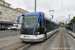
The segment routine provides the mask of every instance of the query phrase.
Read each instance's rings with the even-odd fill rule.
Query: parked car
[[[12,27],[7,27],[7,30],[10,30],[11,28]]]
[[[0,30],[6,30],[8,28],[4,27],[0,27]]]
[[[8,29],[15,30],[20,30],[21,28],[21,24],[13,24],[13,26]]]

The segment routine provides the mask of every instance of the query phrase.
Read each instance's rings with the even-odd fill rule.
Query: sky
[[[45,13],[49,18],[52,18],[50,15],[49,9],[50,10],[54,10],[54,15],[53,19],[51,20],[58,22],[62,22],[66,23],[66,20],[68,24],[69,20],[69,14],[73,14],[74,15],[70,15],[70,21],[75,15],[75,0],[36,0],[36,7],[36,11],[40,12],[41,11]],[[11,4],[11,7],[16,8],[21,8],[30,12],[34,12],[34,4],[35,6],[34,2],[35,0],[5,0],[5,2],[7,2]]]

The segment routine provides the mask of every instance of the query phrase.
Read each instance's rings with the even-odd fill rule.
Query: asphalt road
[[[75,39],[71,35],[68,34],[65,28],[61,28],[59,29],[59,32],[55,33],[54,35],[50,37],[50,38],[43,42],[38,42],[38,43],[24,43],[20,40],[20,38],[19,38],[19,33],[20,33],[20,31],[9,31],[9,30],[8,31],[3,31],[2,33],[0,33],[0,36],[4,34],[12,34],[12,35],[9,35],[10,36],[6,35],[6,36],[4,36],[4,38],[3,38],[2,37],[0,38],[0,50],[75,50]],[[2,33],[4,33],[2,34]],[[15,35],[15,34],[17,34]],[[13,33],[13,34],[12,33]],[[13,35],[13,36],[12,36]]]
[[[19,32],[21,31],[15,30],[4,30],[0,31],[0,38],[2,38],[10,36],[15,36],[21,33]]]

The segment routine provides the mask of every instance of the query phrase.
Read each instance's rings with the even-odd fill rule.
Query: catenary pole
[[[36,0],[35,1],[35,9],[34,7],[36,13]]]

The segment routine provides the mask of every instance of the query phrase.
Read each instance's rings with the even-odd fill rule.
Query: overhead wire
[[[49,8],[50,9],[51,9],[50,5],[44,0],[44,1]]]

